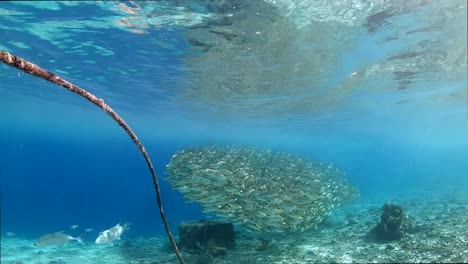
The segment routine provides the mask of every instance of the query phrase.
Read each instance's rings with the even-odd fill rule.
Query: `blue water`
[[[160,181],[164,207],[173,231],[181,221],[213,217],[202,213],[202,207],[196,203],[189,203],[165,181],[165,167],[175,152],[186,147],[208,143],[229,144],[246,144],[300,154],[307,158],[334,164],[345,172],[349,181],[359,189],[362,197],[379,196],[398,196],[421,190],[449,190],[468,187],[468,118],[467,103],[463,96],[466,91],[466,79],[461,78],[431,85],[425,90],[416,84],[415,90],[377,94],[356,89],[355,96],[343,103],[347,108],[322,112],[319,119],[313,112],[296,113],[292,108],[290,116],[306,117],[293,122],[284,122],[284,116],[244,120],[244,115],[223,117],[222,113],[214,113],[208,104],[202,111],[190,108],[198,102],[178,101],[182,87],[191,82],[190,76],[185,76],[183,60],[186,56],[197,56],[198,52],[191,49],[183,34],[187,29],[183,27],[159,28],[147,34],[135,34],[116,28],[83,27],[81,32],[70,33],[59,40],[63,46],[58,46],[25,30],[27,23],[38,23],[44,20],[66,20],[115,15],[112,11],[85,6],[73,7],[62,6],[59,12],[6,2],[1,8],[35,14],[22,22],[0,14],[0,47],[59,74],[74,83],[101,97],[124,117],[140,138],[150,154]],[[125,133],[103,112],[76,95],[5,65],[0,65],[0,156],[1,232],[13,232],[30,237],[68,228],[72,224],[102,230],[121,222],[131,222],[130,236],[163,234],[150,174],[140,153]],[[323,93],[330,92],[351,73],[381,60],[406,46],[387,44],[383,48],[374,37],[363,37],[341,55],[341,68],[330,74],[325,86],[318,89]],[[101,55],[94,46],[75,46],[89,41],[113,53]],[[449,94],[454,92],[458,97],[445,96],[431,100],[431,94]],[[26,43],[31,48],[18,48],[13,42]],[[407,104],[394,104],[408,98],[412,100]],[[278,108],[288,112],[283,103]]]
[[[96,134],[109,133],[109,137],[90,138],[91,131],[77,132],[70,130],[68,135],[62,133],[65,129],[43,132],[2,129],[1,138],[2,159],[1,164],[2,230],[12,230],[33,236],[66,228],[73,224],[102,230],[119,221],[133,223],[131,235],[147,235],[162,234],[163,230],[159,217],[150,175],[143,158],[127,136],[102,113],[103,121],[111,125],[102,125],[93,121],[85,126],[97,126],[86,129],[107,130]],[[410,192],[448,187],[459,187],[466,184],[466,146],[429,147],[402,146],[376,139],[347,138],[337,139],[328,137],[314,142],[291,142],[288,148],[294,152],[326,162],[332,162],[347,173],[347,177],[360,191],[362,196],[390,194],[397,196]],[[160,179],[165,209],[175,231],[180,221],[206,218],[201,212],[201,207],[195,203],[186,203],[183,197],[163,180],[165,176],[165,166],[174,152],[187,146],[214,141],[200,140],[187,141],[183,139],[169,138],[149,140],[143,137]],[[285,149],[276,145],[276,149]]]

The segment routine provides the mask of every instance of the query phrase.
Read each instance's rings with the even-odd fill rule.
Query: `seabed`
[[[407,234],[400,240],[390,242],[378,241],[369,236],[369,232],[380,219],[382,204],[390,200],[363,198],[355,203],[334,211],[321,225],[318,230],[286,234],[251,234],[240,232],[236,233],[236,248],[218,252],[218,256],[201,252],[183,253],[185,259],[188,264],[219,264],[223,263],[248,264],[263,264],[280,263],[284,264],[303,263],[447,263],[459,262],[468,263],[468,196],[452,193],[448,195],[435,195],[429,192],[422,195],[404,198],[392,199],[392,203],[399,205],[415,220],[416,226],[415,231]],[[73,242],[57,247],[39,248],[33,247],[34,239],[25,239],[19,235],[12,237],[2,235],[1,246],[1,263],[10,264],[100,264],[104,263],[121,264],[151,264],[178,263],[165,236],[158,237],[122,239],[112,246],[95,245],[90,239],[85,245]]]

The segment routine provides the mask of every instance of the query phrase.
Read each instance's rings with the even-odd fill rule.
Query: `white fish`
[[[100,232],[100,233],[95,242],[95,244],[110,244],[112,245],[114,241],[119,240],[124,231],[128,230],[129,229],[127,224],[125,224],[121,225],[120,223],[115,226],[107,230]]]
[[[6,236],[9,237],[15,236],[16,234],[12,232],[6,232]]]
[[[68,228],[72,229],[75,229],[79,227],[79,225],[77,224],[73,225],[72,225]]]
[[[44,235],[39,238],[34,244],[34,245],[38,247],[53,246],[64,244],[70,241],[75,240],[79,242],[81,244],[83,244],[82,238],[78,237],[73,237],[61,231],[53,233]]]
[[[85,228],[85,232],[92,232],[95,230],[91,228],[87,228],[86,230]]]

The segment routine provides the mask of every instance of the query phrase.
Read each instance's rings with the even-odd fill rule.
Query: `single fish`
[[[79,225],[77,224],[73,225],[72,226],[71,224],[70,229],[75,229],[79,227]]]
[[[87,228],[86,230],[85,228],[85,232],[89,232],[87,233],[92,232],[95,230],[91,228]]]
[[[73,240],[77,241],[81,244],[83,244],[82,238],[78,237],[73,237],[61,231],[53,233],[44,235],[39,238],[34,244],[35,246],[39,247],[52,246],[61,245]]]
[[[115,226],[107,230],[100,232],[95,242],[95,244],[110,244],[112,245],[114,241],[119,240],[121,236],[124,232],[125,231],[129,229],[128,224],[125,224],[121,225],[120,223]]]
[[[9,237],[15,236],[16,234],[12,232],[6,232],[6,236]]]

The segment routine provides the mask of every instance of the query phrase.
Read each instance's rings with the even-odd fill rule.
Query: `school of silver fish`
[[[249,146],[224,146],[210,145],[191,148],[174,153],[167,167],[167,179],[173,188],[178,189],[187,199],[200,203],[204,208],[206,213],[211,212],[242,225],[252,232],[269,232],[302,231],[315,228],[335,206],[358,196],[358,190],[347,182],[343,172],[332,166],[304,159],[297,155],[260,149]]]

